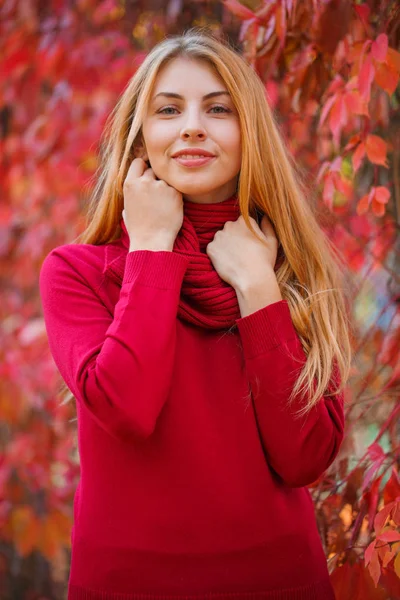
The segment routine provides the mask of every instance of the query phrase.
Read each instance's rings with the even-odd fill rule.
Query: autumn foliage
[[[1,80],[0,95],[1,157],[0,252],[2,288],[0,346],[0,595],[4,600],[63,598],[68,571],[73,496],[79,476],[75,413],[71,405],[61,405],[58,393],[60,380],[48,349],[38,292],[38,275],[43,258],[55,246],[70,242],[82,231],[85,200],[97,162],[97,145],[106,119],[122,90],[149,49],[167,34],[178,33],[192,25],[209,25],[217,35],[227,35],[264,80],[266,93],[296,163],[301,168],[313,203],[325,228],[347,262],[354,332],[354,360],[352,378],[346,394],[346,435],[340,454],[329,471],[311,486],[320,533],[338,600],[394,600],[400,598],[400,484],[398,472],[399,450],[400,329],[399,300],[400,139],[399,88],[400,64],[400,5],[394,0],[279,0],[171,1],[78,0],[72,3],[59,0],[9,0],[0,7]]]

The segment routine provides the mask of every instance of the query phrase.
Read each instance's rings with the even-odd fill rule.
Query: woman
[[[255,598],[328,600],[334,598],[308,487],[335,460],[343,435],[343,387],[348,376],[350,357],[349,337],[340,274],[324,236],[301,192],[266,101],[263,84],[251,68],[228,44],[197,28],[163,41],[150,52],[125,89],[105,129],[99,177],[90,208],[87,228],[79,242],[55,248],[45,259],[40,273],[40,288],[50,348],[63,379],[77,401],[81,477],[75,497],[69,600],[130,600],[142,598]]]

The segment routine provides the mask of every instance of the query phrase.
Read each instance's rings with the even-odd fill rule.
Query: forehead
[[[162,91],[173,91],[185,96],[192,92],[194,93],[198,92],[203,94],[217,90],[227,90],[223,81],[212,65],[205,60],[185,57],[176,57],[161,67],[156,77],[153,89],[152,97]]]

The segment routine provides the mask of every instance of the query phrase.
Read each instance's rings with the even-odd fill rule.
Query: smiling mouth
[[[176,162],[181,165],[187,167],[197,167],[205,165],[212,161],[217,157],[213,156],[189,155],[177,155],[179,156],[173,157]]]

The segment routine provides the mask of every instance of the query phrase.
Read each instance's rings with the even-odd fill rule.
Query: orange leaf
[[[399,77],[398,73],[387,64],[385,63],[381,63],[376,66],[376,72],[375,77],[376,83],[390,95],[392,95],[396,89],[398,83]]]
[[[51,515],[47,515],[41,520],[40,542],[39,546],[41,551],[44,556],[50,560],[54,559],[57,555],[60,546],[60,542],[58,538],[58,529]]]
[[[37,544],[39,537],[39,524],[36,515],[31,507],[26,505],[15,508],[11,517],[12,522],[13,538],[16,548],[21,556],[26,556],[30,554]]]
[[[378,202],[377,202],[375,197],[374,197],[371,204],[372,212],[377,216],[383,216],[385,213],[385,205]]]
[[[393,550],[390,551],[386,553],[382,559],[382,565],[383,567],[387,567],[387,566],[394,557],[396,554],[397,553]]]
[[[354,135],[353,135],[348,142],[345,147],[345,151],[348,151],[353,149],[359,144],[360,140],[360,135],[358,134]]]
[[[374,59],[380,62],[385,61],[387,55],[388,47],[388,38],[386,34],[382,33],[377,38],[372,44],[371,49],[371,53]]]
[[[400,74],[400,53],[392,48],[388,48],[387,59],[387,63],[390,68],[399,74]]]
[[[367,136],[365,145],[368,158],[372,163],[380,165],[387,167],[386,155],[387,153],[387,144],[381,137],[371,134]]]
[[[376,515],[374,521],[374,527],[376,534],[380,534],[379,533],[386,523],[387,520],[390,514],[392,509],[394,506],[394,502],[391,502],[383,507]]]
[[[400,578],[400,553],[398,553],[395,559],[394,564],[394,569],[398,577]]]
[[[357,215],[361,215],[367,212],[372,198],[370,198],[371,194],[371,192],[369,193],[364,195],[359,201],[356,208]]]
[[[353,90],[347,93],[346,93],[344,97],[346,102],[346,105],[350,113],[353,113],[362,115],[369,116],[368,106],[364,98],[362,98],[357,90]]]
[[[377,186],[375,189],[375,198],[379,203],[386,204],[388,203],[390,197],[390,193],[389,189],[384,186]]]

